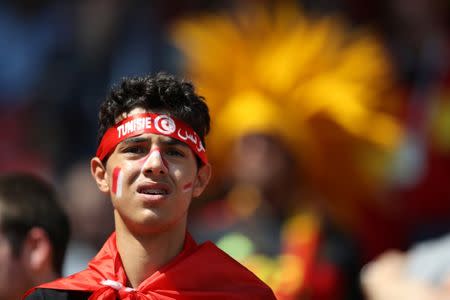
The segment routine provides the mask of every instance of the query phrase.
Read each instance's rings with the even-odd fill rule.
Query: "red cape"
[[[195,299],[276,299],[270,288],[252,273],[210,242],[198,246],[188,233],[187,233],[183,251],[169,263],[144,281],[135,289],[126,288],[127,278],[116,245],[116,236],[114,232],[98,253],[89,264],[87,269],[68,277],[59,279],[33,288],[24,295],[23,300],[37,288],[46,289],[84,291],[93,292],[89,299],[107,300],[124,299],[142,299],[163,300],[176,299],[180,300]],[[101,284],[103,280],[108,280],[115,287]]]

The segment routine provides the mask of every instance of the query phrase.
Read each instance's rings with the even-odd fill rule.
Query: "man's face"
[[[205,172],[209,172],[209,165],[198,168],[194,153],[187,145],[170,137],[148,133],[128,138],[118,144],[106,162],[106,174],[105,178],[115,211],[116,217],[123,221],[129,230],[139,233],[160,232],[175,226],[184,226],[189,205],[192,198],[200,195],[206,185],[204,178]],[[131,111],[127,116],[145,112],[143,109],[138,108]]]
[[[27,281],[28,276],[26,274],[24,266],[21,258],[14,255],[10,242],[0,229],[0,300],[4,300],[19,299],[32,285],[28,279]]]

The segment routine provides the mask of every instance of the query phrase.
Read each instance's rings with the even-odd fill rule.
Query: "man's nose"
[[[155,148],[151,150],[142,167],[142,172],[144,173],[156,175],[157,174],[166,174],[168,171],[168,167],[161,153],[159,148]]]

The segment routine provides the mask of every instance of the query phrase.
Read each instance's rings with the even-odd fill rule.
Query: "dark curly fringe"
[[[162,72],[152,76],[126,78],[122,79],[120,85],[113,87],[110,93],[100,106],[99,117],[98,144],[108,128],[114,126],[116,118],[125,112],[128,112],[137,107],[143,108],[147,110],[158,111],[163,111],[169,115],[179,119],[190,125],[197,133],[205,145],[205,138],[210,129],[210,120],[209,111],[204,98],[196,94],[195,89],[192,83],[184,80],[178,80],[173,76]]]

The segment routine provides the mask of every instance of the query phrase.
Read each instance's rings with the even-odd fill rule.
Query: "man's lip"
[[[160,190],[164,190],[166,195],[170,194],[171,190],[169,185],[164,183],[144,183],[139,185],[138,184],[137,191],[138,193],[147,195],[149,195],[142,192],[149,189]]]

